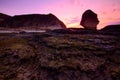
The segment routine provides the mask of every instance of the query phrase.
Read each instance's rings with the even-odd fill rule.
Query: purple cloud
[[[77,16],[72,18],[66,19],[65,19],[67,23],[68,24],[77,23],[75,22],[80,22],[80,17]]]
[[[116,22],[110,22],[109,25],[113,25],[120,24],[120,21]]]

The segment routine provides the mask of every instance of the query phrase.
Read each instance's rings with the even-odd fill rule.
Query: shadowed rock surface
[[[87,10],[83,13],[82,18],[80,24],[81,25],[86,29],[95,30],[97,29],[97,24],[98,26],[99,21],[97,17],[97,14],[95,13],[91,10]]]
[[[0,14],[0,25],[1,23],[1,22],[8,18],[12,17],[11,16],[1,13]]]
[[[109,25],[100,30],[101,33],[105,34],[109,34],[112,35],[110,34],[117,35],[119,36],[120,32],[120,25]]]
[[[14,28],[18,28],[33,29],[37,29],[35,30],[42,29],[49,29],[47,30],[51,29],[50,30],[58,29],[62,29],[66,28],[65,24],[56,17],[55,15],[51,14],[46,15],[44,14],[30,14],[26,15],[17,15],[3,21],[1,25],[1,27]]]
[[[9,34],[0,34],[0,80],[120,80],[120,40],[119,36],[113,35],[93,34],[87,34],[63,33],[65,34],[51,32],[48,32],[44,33],[34,33],[14,34],[15,33]]]
[[[70,34],[94,34],[92,35],[96,34],[100,34],[99,31],[95,30],[92,30],[80,28],[69,28],[67,29],[62,29],[52,30],[51,32],[59,33],[63,34],[67,34],[65,33]]]
[[[109,25],[102,29],[104,31],[112,31],[110,32],[116,31],[116,32],[120,31],[120,25]]]

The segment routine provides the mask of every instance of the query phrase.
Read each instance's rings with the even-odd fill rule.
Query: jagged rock
[[[27,15],[17,15],[10,18],[4,21],[2,25],[4,27],[18,28],[33,29],[38,29],[36,30],[41,29],[43,30],[44,29],[50,30],[48,29],[52,30],[57,29],[62,29],[66,28],[65,24],[56,17],[55,15],[51,14],[46,14],[48,15],[42,14],[29,14]]]
[[[97,14],[95,13],[91,10],[87,10],[83,13],[82,18],[80,24],[81,25],[86,29],[95,30],[97,29],[97,25],[99,22],[98,17],[97,19]]]

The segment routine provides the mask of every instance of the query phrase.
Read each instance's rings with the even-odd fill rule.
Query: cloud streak
[[[71,4],[80,4],[80,0],[69,0]]]
[[[66,19],[66,23],[69,24],[73,23],[78,22],[80,21],[80,17],[76,16],[77,17],[71,17],[73,18]]]

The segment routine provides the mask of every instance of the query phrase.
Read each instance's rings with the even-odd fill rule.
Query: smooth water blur
[[[5,30],[1,30],[0,33],[15,33],[26,32],[30,33],[31,32],[39,32],[37,33],[47,32],[44,30],[27,30],[17,31],[13,31]]]

